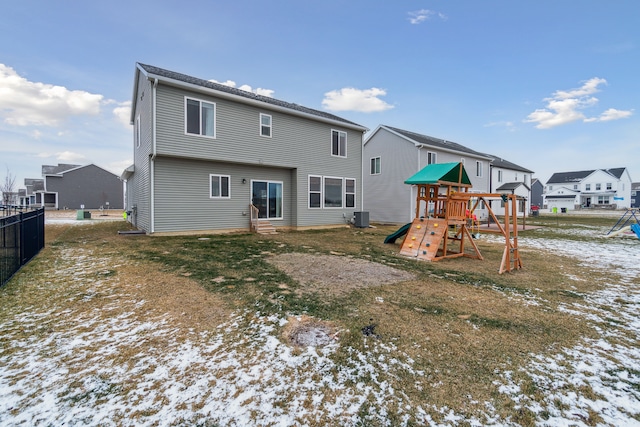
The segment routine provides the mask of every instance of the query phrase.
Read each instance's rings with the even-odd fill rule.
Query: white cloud
[[[341,89],[332,91],[325,93],[325,97],[322,102],[324,108],[331,111],[344,111],[375,112],[384,111],[395,107],[378,98],[387,94],[386,91],[378,88],[374,88],[363,90],[352,88],[343,88]]]
[[[439,12],[434,11],[426,9],[422,9],[416,11],[408,12],[409,16],[409,22],[415,25],[420,24],[426,21],[431,19],[432,17],[436,16],[442,20],[446,20],[447,16]]]
[[[63,152],[59,152],[55,153],[56,159],[59,162],[77,163],[81,163],[85,161],[86,157],[82,154],[76,153],[69,151],[65,151]]]
[[[70,90],[65,87],[30,81],[20,76],[10,67],[0,64],[0,110],[0,118],[10,125],[21,126],[37,125],[44,126],[56,126],[69,117],[79,115],[97,115],[100,111],[100,107],[103,96],[77,90]]]
[[[237,89],[249,92],[259,95],[269,97],[273,97],[274,90],[260,88],[254,89],[250,85],[242,85]],[[234,88],[236,88],[236,81],[228,80],[224,82],[220,82],[212,79],[209,81]]]
[[[557,90],[551,98],[544,98],[547,103],[546,108],[538,109],[528,115],[525,122],[536,123],[536,128],[541,129],[546,129],[562,125],[581,120],[585,122],[610,121],[626,118],[632,115],[632,110],[628,111],[619,110],[612,108],[608,109],[598,117],[588,117],[581,111],[595,105],[600,101],[593,94],[599,92],[599,86],[607,83],[606,79],[598,78],[593,78],[588,80],[579,88],[568,90]]]
[[[125,102],[121,103],[113,109],[113,113],[117,120],[121,123],[128,127],[130,126],[131,102],[130,100]]]

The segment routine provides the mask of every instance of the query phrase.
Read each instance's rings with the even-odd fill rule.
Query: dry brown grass
[[[580,266],[574,259],[532,251],[523,252],[523,269],[510,274],[498,275],[502,246],[478,240],[485,261],[464,258],[428,263],[398,257],[399,245],[384,245],[384,236],[395,230],[394,226],[363,230],[347,228],[333,230],[281,233],[274,236],[217,236],[201,243],[194,237],[120,236],[115,232],[125,224],[113,222],[91,227],[62,225],[46,226],[47,246],[38,257],[5,291],[21,306],[47,304],[75,311],[80,317],[98,312],[105,323],[128,309],[140,320],[165,317],[175,328],[175,334],[185,340],[195,331],[212,330],[226,321],[233,309],[254,310],[292,317],[280,334],[294,344],[316,329],[341,342],[334,358],[348,365],[349,347],[366,353],[371,340],[396,346],[398,353],[411,358],[424,376],[391,375],[386,379],[409,400],[424,407],[453,408],[457,413],[479,416],[485,409],[485,402],[491,402],[501,416],[525,425],[532,423],[532,414],[514,409],[514,402],[497,392],[496,381],[502,371],[518,372],[532,353],[543,354],[573,345],[584,337],[593,336],[594,330],[582,319],[559,310],[559,306],[601,288],[602,272]],[[54,276],[48,286],[42,279],[66,249],[78,250],[107,261],[92,273],[110,280],[114,286],[103,291],[62,286],[68,278]],[[112,356],[123,362],[135,359],[138,349]],[[162,338],[155,337],[143,345],[162,348]],[[367,325],[375,328],[375,334],[366,338],[362,332]],[[241,248],[235,259],[228,241]],[[229,249],[229,253],[205,245],[219,244]],[[527,392],[534,400],[540,391],[532,387]],[[142,301],[146,302],[133,310],[132,304]],[[532,383],[524,376],[520,378],[522,384]],[[313,276],[322,276],[322,280],[306,280]],[[306,276],[299,275],[303,267],[308,270]],[[433,412],[434,420],[443,415]],[[46,334],[46,326],[37,333]],[[274,265],[263,262],[268,257]],[[363,277],[369,271],[372,277]]]

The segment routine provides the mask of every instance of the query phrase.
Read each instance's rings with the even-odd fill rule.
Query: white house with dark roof
[[[514,194],[518,196],[517,210],[516,214],[522,214],[527,215],[530,210],[531,204],[531,184],[533,181],[533,171],[494,155],[489,155],[492,159],[490,166],[489,193]],[[496,215],[504,215],[504,202],[491,200],[492,209]],[[496,205],[500,202],[500,206]]]
[[[622,209],[631,207],[632,181],[627,169],[623,168],[602,169],[554,173],[547,182],[544,189],[544,208],[552,211],[555,207],[559,210],[594,209],[598,208],[613,209]]]

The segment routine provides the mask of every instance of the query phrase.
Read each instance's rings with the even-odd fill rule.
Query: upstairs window
[[[381,159],[380,157],[370,158],[371,165],[370,172],[371,175],[376,175],[381,173]]]
[[[220,175],[210,174],[210,198],[215,199],[226,199],[230,198],[230,176],[226,175]]]
[[[601,185],[600,183],[596,183],[595,186],[596,191],[600,191],[601,189]]]
[[[482,162],[478,161],[476,161],[476,176],[478,177],[482,177],[483,175],[483,166]]]
[[[215,104],[195,99],[185,98],[185,132],[188,134],[204,136],[215,138]]]
[[[591,184],[585,184],[585,191],[590,191],[591,189]]]
[[[135,143],[137,148],[139,148],[141,143],[141,130],[140,117],[139,114],[136,118],[135,125]]]
[[[272,116],[270,115],[264,114],[260,114],[260,136],[267,137],[271,138],[272,134]]]
[[[434,152],[427,152],[427,163],[428,165],[437,163],[437,154]]]
[[[497,178],[498,182],[502,182],[502,171],[500,170],[498,170],[498,174]]]
[[[606,183],[606,189],[608,190],[612,190],[612,183]]]
[[[347,143],[347,136],[346,132],[333,130],[331,132],[332,137],[331,154],[334,156],[343,157],[347,157],[346,147]]]

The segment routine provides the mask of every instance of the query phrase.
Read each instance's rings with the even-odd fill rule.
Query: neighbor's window
[[[591,189],[591,184],[585,184],[585,191],[590,191]]]
[[[324,208],[342,208],[343,206],[342,198],[343,194],[343,179],[341,178],[324,177],[324,192]]]
[[[270,115],[260,113],[260,135],[266,137],[271,137],[272,135],[272,116]]]
[[[309,208],[321,208],[322,181],[322,176],[309,176]]]
[[[141,143],[141,131],[140,116],[138,115],[136,119],[135,126],[135,137],[136,147],[139,148]]]
[[[612,183],[606,183],[606,189],[608,190],[612,190]]]
[[[210,198],[230,198],[230,176],[226,175],[220,175],[210,174]]]
[[[598,204],[609,204],[609,196],[598,196]]]
[[[374,157],[376,158],[371,158],[371,163],[370,174],[372,175],[376,175],[381,173],[381,158],[379,157]]]
[[[482,162],[478,161],[476,161],[476,176],[478,177],[482,177],[483,175],[483,166]]]
[[[331,131],[332,139],[332,145],[331,152],[333,156],[343,157],[347,157],[346,148],[347,140],[347,136],[346,132],[334,130]]]
[[[345,208],[355,208],[356,186],[356,180],[347,178],[345,180]]]
[[[498,174],[497,178],[498,182],[502,182],[502,171],[498,170]]]
[[[437,163],[437,154],[434,152],[427,152],[427,163],[428,165]]]
[[[601,185],[602,184],[598,183],[594,185],[596,186],[595,187],[596,191],[601,190]]]
[[[195,99],[185,98],[185,113],[186,133],[196,135],[206,136],[215,138],[215,104]]]

